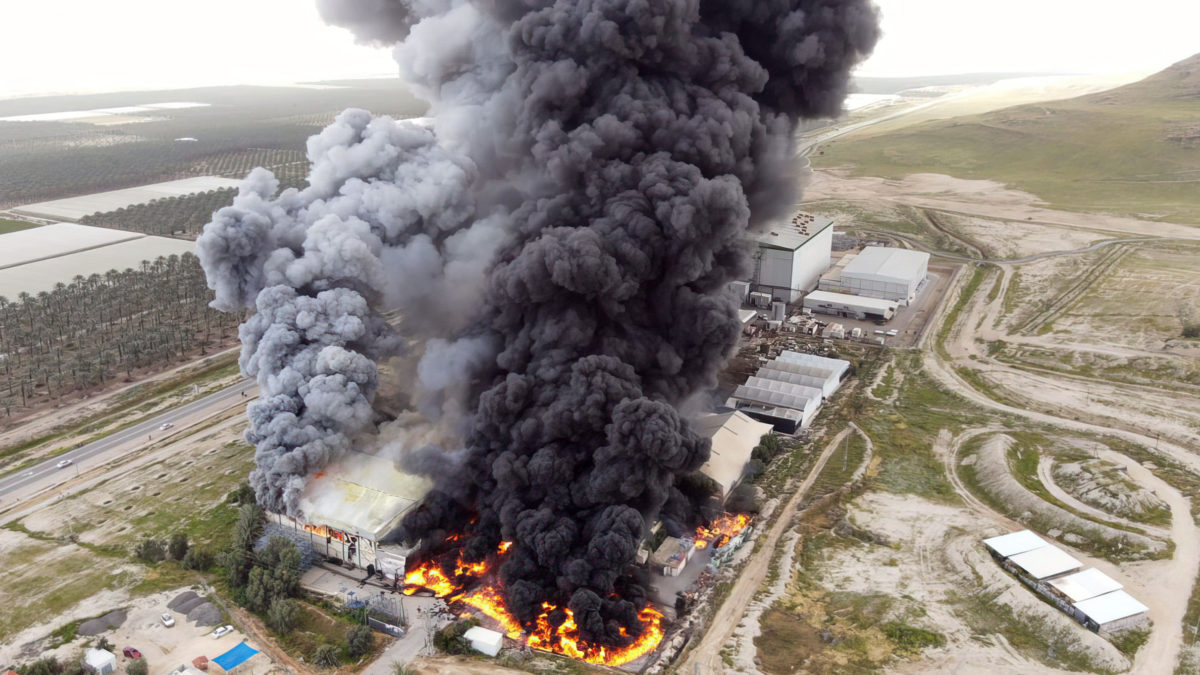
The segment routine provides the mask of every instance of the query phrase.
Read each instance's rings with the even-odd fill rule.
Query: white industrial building
[[[760,421],[770,423],[778,431],[791,434],[809,425],[818,412],[824,400],[835,392],[848,372],[850,362],[784,350],[777,358],[766,363],[742,385],[736,389],[725,405]]]
[[[1020,580],[1060,609],[1091,630],[1100,633],[1109,633],[1138,627],[1146,621],[1148,608],[1124,591],[1122,584],[1097,569],[1091,568],[1080,571],[1081,564],[1067,553],[1048,543],[1028,529],[984,540],[985,544],[993,556],[1007,569],[1017,575]]]
[[[741,480],[746,464],[750,461],[754,447],[759,445],[763,436],[771,433],[773,425],[757,421],[741,412],[708,415],[698,418],[693,424],[698,433],[711,439],[711,452],[709,460],[700,468],[701,472],[716,482],[720,487],[722,500],[726,499]]]
[[[803,306],[813,312],[860,320],[874,319],[887,320],[893,318],[898,307],[898,303],[892,300],[824,291],[813,291],[804,297]]]
[[[1149,608],[1121,589],[1075,603],[1074,608],[1084,615],[1083,625],[1096,632],[1104,634],[1138,627],[1148,621],[1147,613]]]
[[[815,288],[824,272],[828,269],[831,261],[833,223],[831,219],[804,213],[797,213],[790,222],[773,226],[754,237],[758,246],[755,255],[755,268],[752,284],[757,292],[768,293],[774,300],[790,303],[797,302],[803,294]]]
[[[821,277],[818,290],[892,300],[907,306],[916,296],[919,289],[927,277],[930,255],[925,252],[890,247],[865,247],[858,255],[848,254],[828,273]]]

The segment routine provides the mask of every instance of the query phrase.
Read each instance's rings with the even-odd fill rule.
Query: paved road
[[[147,420],[101,439],[54,457],[15,474],[0,479],[0,505],[10,502],[11,498],[51,485],[61,477],[77,475],[80,464],[92,458],[121,447],[156,438],[162,438],[181,430],[183,420],[198,415],[204,418],[250,397],[250,391],[257,386],[253,380],[244,380],[233,386],[164,412]],[[74,465],[61,469],[56,465],[64,459],[70,459]],[[171,429],[160,431],[159,427],[167,423],[174,425]]]

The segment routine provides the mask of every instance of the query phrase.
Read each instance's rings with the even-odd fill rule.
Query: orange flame
[[[695,542],[695,548],[700,549],[706,548],[711,545],[718,549],[726,544],[749,524],[750,520],[749,516],[742,514],[732,515],[728,514],[714,521],[707,527],[702,526],[697,529],[694,536]]]
[[[570,609],[564,609],[565,619],[557,628],[551,626],[549,616],[558,607],[544,602],[542,612],[536,620],[536,626],[524,639],[529,647],[559,654],[594,664],[619,666],[640,658],[657,648],[664,636],[663,615],[650,607],[643,609],[638,616],[643,628],[639,637],[626,647],[620,648],[588,644],[581,639]],[[526,630],[507,609],[498,585],[489,584],[469,592],[462,592],[463,586],[455,581],[462,577],[479,577],[488,573],[496,560],[477,563],[465,563],[460,556],[456,561],[455,579],[448,578],[436,561],[428,561],[406,573],[404,594],[411,595],[421,588],[427,589],[450,603],[459,602],[470,606],[496,621],[511,639],[520,640]],[[497,557],[503,556],[512,545],[512,541],[499,544]],[[623,627],[620,634],[627,635]]]

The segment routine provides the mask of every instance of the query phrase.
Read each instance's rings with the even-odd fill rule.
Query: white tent
[[[477,626],[475,626],[466,631],[464,638],[469,641],[475,650],[493,657],[497,656],[503,645],[503,636],[501,633]]]
[[[983,543],[997,555],[1004,558],[1047,546],[1047,542],[1029,530],[1023,530],[983,540]]]
[[[99,675],[109,675],[115,671],[116,662],[116,658],[114,654],[106,650],[98,649],[88,649],[85,655],[85,663],[88,668]]]

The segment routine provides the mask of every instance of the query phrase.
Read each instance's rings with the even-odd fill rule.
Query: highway
[[[250,400],[256,395],[256,381],[243,380],[235,385],[159,414],[147,420],[80,447],[61,454],[0,480],[0,508],[11,506],[13,502],[78,474],[82,464],[94,458],[117,451],[127,452],[153,440],[164,438],[229,407]],[[71,466],[58,469],[57,464],[65,459],[73,461]],[[169,423],[173,425],[170,429],[160,430],[161,425]]]

